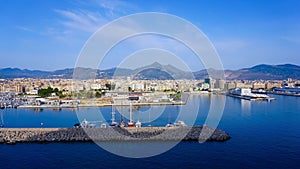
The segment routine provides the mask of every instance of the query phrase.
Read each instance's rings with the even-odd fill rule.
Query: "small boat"
[[[124,121],[121,121],[120,126],[121,127],[125,127],[125,125],[126,125]]]
[[[127,127],[135,127],[135,126],[134,122],[128,122],[127,125]]]
[[[174,124],[170,123],[169,123],[164,127],[174,127]]]
[[[135,125],[135,127],[139,128],[142,127],[142,123],[138,120]]]
[[[95,128],[96,126],[96,124],[90,122],[85,119],[80,123],[80,126],[83,128]]]
[[[73,128],[80,128],[81,127],[80,123],[77,123],[73,125]]]
[[[114,127],[118,127],[120,125],[116,122],[111,122],[109,125],[109,126]]]
[[[106,123],[102,123],[101,126],[101,128],[107,128],[107,127]]]
[[[188,126],[183,122],[185,121],[180,120],[176,122],[175,121],[174,126],[179,127]]]

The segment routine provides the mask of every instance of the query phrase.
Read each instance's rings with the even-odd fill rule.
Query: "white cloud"
[[[105,24],[112,20],[129,13],[138,9],[133,5],[124,1],[114,0],[97,0],[95,1],[84,2],[82,1],[76,1],[80,4],[80,8],[75,8],[71,10],[57,9],[53,10],[57,13],[62,17],[59,22],[68,29],[77,30],[92,33]]]
[[[118,15],[122,14],[126,14],[131,11],[135,11],[139,9],[134,5],[124,1],[116,0],[99,0],[98,4],[103,8],[106,9],[110,17],[118,17]]]
[[[64,17],[64,20],[62,20],[59,22],[69,29],[73,29],[83,31],[92,33],[94,32],[101,26],[108,22],[108,21],[104,16],[97,12],[93,12],[82,10],[73,11],[61,10],[55,10],[57,13]]]
[[[28,27],[22,26],[16,26],[17,29],[28,32],[34,32],[34,30]]]

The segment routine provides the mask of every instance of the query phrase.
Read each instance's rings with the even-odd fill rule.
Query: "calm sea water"
[[[94,143],[59,143],[37,144],[17,144],[12,146],[4,144],[0,145],[0,168],[84,168],[110,168],[119,167],[125,168],[129,167],[140,168],[299,168],[300,152],[300,97],[278,96],[273,96],[277,100],[270,102],[261,102],[242,100],[224,96],[216,96],[203,95],[199,96],[191,96],[186,106],[148,107],[134,107],[134,119],[142,121],[144,125],[160,126],[180,119],[191,125],[195,119],[195,125],[203,125],[208,112],[212,99],[218,100],[226,98],[226,103],[223,115],[218,127],[233,136],[229,141],[223,143],[207,142],[202,144],[195,142],[182,142],[172,149],[160,155],[152,157],[139,159],[134,159],[122,157],[112,154],[102,149]],[[5,127],[70,127],[75,123],[85,118],[89,120],[94,120],[100,123],[110,119],[111,106],[103,108],[83,108],[75,110],[69,109],[56,110],[48,109],[39,110],[25,109],[14,109],[0,110],[4,117]],[[119,112],[123,112],[126,118],[128,115],[128,107],[116,108],[116,120],[120,121],[120,116]],[[198,114],[193,113],[197,109]],[[199,108],[195,107],[199,103]],[[99,118],[100,113],[103,117]],[[140,113],[136,113],[138,109]]]

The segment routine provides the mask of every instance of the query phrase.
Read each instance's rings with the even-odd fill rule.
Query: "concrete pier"
[[[221,142],[230,139],[229,135],[223,131],[218,129],[214,130],[213,128],[207,127],[202,127],[153,127],[131,128],[122,128],[118,127],[114,128],[50,128],[0,128],[0,143],[14,144],[20,142],[65,142],[88,141],[181,141],[179,140],[188,141],[216,141]]]

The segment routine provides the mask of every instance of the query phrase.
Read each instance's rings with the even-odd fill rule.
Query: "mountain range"
[[[191,72],[184,71],[177,68],[171,65],[162,65],[156,62],[150,64],[150,65],[134,69],[120,68],[114,68],[103,70],[94,69],[86,68],[69,68],[60,70],[50,71],[33,70],[13,68],[4,68],[0,69],[0,78],[4,79],[19,78],[56,78],[69,79],[73,78],[73,72],[75,71],[78,75],[83,77],[83,79],[94,78],[105,78],[109,79],[117,76],[123,78],[130,76],[132,79],[147,80],[151,80],[158,79],[156,80],[179,79],[203,79],[208,77],[208,71],[215,74],[219,74],[221,70],[207,69],[209,70],[204,69],[199,71]],[[226,79],[231,80],[281,80],[289,78],[296,79],[300,79],[300,66],[291,64],[273,65],[260,64],[249,68],[245,68],[236,70],[224,70]]]

